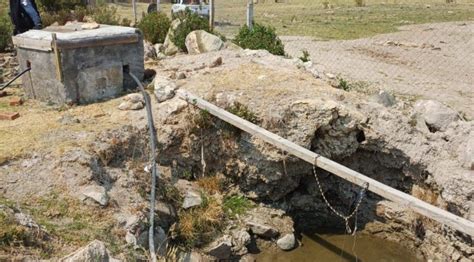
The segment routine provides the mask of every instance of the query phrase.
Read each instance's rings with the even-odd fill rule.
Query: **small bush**
[[[5,51],[5,50],[11,43],[11,37],[13,28],[10,20],[6,12],[0,14],[0,51]]]
[[[109,7],[105,5],[100,5],[102,6],[97,7],[90,11],[93,13],[91,14],[93,19],[96,23],[102,24],[113,25],[120,25],[121,23],[121,19],[119,15],[117,13],[117,8],[113,7]]]
[[[181,13],[176,16],[181,22],[174,32],[173,36],[172,36],[171,40],[176,46],[182,50],[187,52],[185,41],[186,38],[189,33],[196,30],[203,30],[211,33],[209,26],[208,20],[196,14],[189,11]]]
[[[345,91],[349,91],[352,87],[347,80],[343,79],[342,77],[338,77],[337,80],[338,80],[338,84],[336,88],[341,89]]]
[[[240,46],[245,49],[253,49],[255,50],[264,49],[275,55],[285,55],[284,48],[283,44],[276,34],[275,29],[269,26],[265,26],[255,23],[251,31],[247,26],[243,26],[240,30],[238,34],[235,38],[234,43]]]
[[[302,50],[302,56],[299,58],[302,62],[306,62],[311,61],[309,52],[306,50]]]
[[[165,39],[171,23],[170,19],[163,13],[154,12],[149,14],[145,15],[138,25],[138,28],[143,32],[144,38],[153,44],[159,43],[163,43]]]
[[[88,15],[91,11],[86,8],[81,6],[77,6],[73,8],[75,9],[68,10],[64,9],[64,10],[45,12],[46,11],[41,12],[41,18],[42,22],[45,27],[50,25],[56,22],[60,25],[63,25],[69,21],[74,21],[83,22],[86,15]]]
[[[85,7],[84,1],[80,0],[39,0],[38,3],[39,8],[45,10],[43,11],[52,12],[67,11],[75,9],[77,7]]]
[[[246,106],[240,103],[237,102],[226,110],[233,114],[250,122],[256,124],[259,122],[258,119],[258,117]]]

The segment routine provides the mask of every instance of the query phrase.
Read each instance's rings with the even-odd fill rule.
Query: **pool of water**
[[[265,250],[256,256],[257,261],[270,262],[283,262],[293,261],[297,262],[316,261],[351,261],[366,262],[370,261],[381,262],[393,262],[397,261],[410,262],[415,262],[422,261],[411,251],[401,246],[396,243],[390,242],[373,237],[369,235],[360,234],[353,236],[338,234],[314,233],[303,234],[301,246],[289,252],[270,250]]]

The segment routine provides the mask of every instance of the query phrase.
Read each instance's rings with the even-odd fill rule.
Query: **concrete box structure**
[[[144,73],[143,44],[143,37],[138,29],[126,27],[102,25],[94,29],[82,29],[88,27],[81,23],[75,23],[64,26],[49,27],[43,30],[32,30],[16,36],[12,39],[18,51],[18,57],[21,70],[31,67],[31,71],[25,74],[22,79],[25,91],[28,96],[35,99],[56,104],[81,104],[94,102],[117,96],[127,89],[136,88],[136,84],[125,71],[129,71],[141,79]]]

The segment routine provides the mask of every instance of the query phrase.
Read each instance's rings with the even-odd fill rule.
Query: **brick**
[[[11,98],[9,102],[10,106],[19,106],[23,104],[23,99],[20,97],[15,97]]]
[[[6,91],[0,91],[0,97],[3,97],[8,96],[8,92]]]
[[[0,120],[14,120],[20,117],[20,114],[17,112],[0,112]]]

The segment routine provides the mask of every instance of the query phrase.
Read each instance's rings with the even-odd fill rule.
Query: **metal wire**
[[[324,201],[331,211],[337,215],[339,217],[345,221],[346,232],[349,234],[354,234],[357,230],[357,225],[355,225],[354,230],[351,229],[349,223],[349,219],[350,219],[355,215],[356,215],[361,203],[366,191],[368,187],[368,183],[366,183],[364,187],[360,190],[356,204],[355,208],[353,210],[350,214],[346,216],[339,212],[330,204],[325,195],[322,189],[322,187],[318,176],[316,171],[316,167],[317,166],[313,165],[313,172],[316,179],[319,190],[322,197]]]
[[[156,178],[158,174],[156,166],[156,160],[157,154],[156,149],[157,139],[156,134],[151,107],[151,102],[149,94],[145,90],[143,86],[137,77],[130,72],[127,72],[137,84],[143,96],[145,102],[145,106],[147,114],[148,125],[150,138],[150,145],[151,151],[150,158],[152,170],[152,183],[150,201],[150,210],[149,221],[150,225],[149,232],[149,247],[151,259],[153,262],[157,262],[154,241],[154,220],[155,208],[156,186]]]

